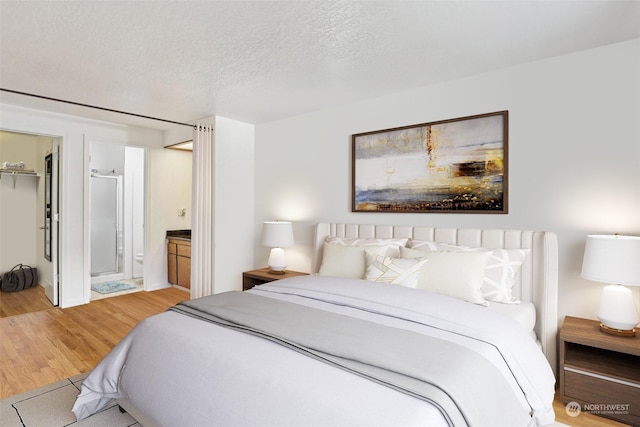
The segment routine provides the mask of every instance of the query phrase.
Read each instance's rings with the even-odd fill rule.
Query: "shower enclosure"
[[[122,273],[122,260],[123,252],[122,248],[123,226],[123,198],[122,175],[106,175],[96,172],[92,172],[91,178],[91,276],[112,275]]]
[[[144,273],[144,250],[145,150],[141,148],[91,141],[89,165],[91,173],[89,185],[90,203],[90,268],[92,285],[112,281],[126,281],[137,286],[141,286]]]

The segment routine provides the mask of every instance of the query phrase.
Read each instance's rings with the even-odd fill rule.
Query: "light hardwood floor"
[[[0,319],[0,399],[10,396],[72,376],[90,371],[140,320],[164,311],[179,302],[189,299],[189,293],[173,288],[149,292],[140,292],[94,301],[89,304],[65,309],[52,308]]]
[[[0,292],[0,318],[38,311],[50,309],[54,307],[45,295],[43,287],[38,285],[31,288],[16,292]]]
[[[142,319],[164,311],[171,306],[189,298],[188,293],[174,287],[152,292],[140,292],[94,301],[87,305],[65,309],[51,308],[0,319],[0,399],[61,380],[65,378],[90,371],[108,352],[118,342]],[[558,421],[571,426],[616,427],[625,425],[584,413],[574,418],[566,414],[564,404],[556,400],[553,405]],[[31,296],[23,292],[11,294],[17,299]],[[15,302],[15,306],[24,306],[25,302]]]

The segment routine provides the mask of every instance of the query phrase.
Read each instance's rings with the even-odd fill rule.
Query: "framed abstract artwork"
[[[352,212],[437,213],[508,213],[508,111],[496,112],[352,135]]]

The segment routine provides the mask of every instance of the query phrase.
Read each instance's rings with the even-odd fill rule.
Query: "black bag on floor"
[[[0,284],[0,290],[4,292],[14,292],[29,288],[36,284],[38,282],[37,269],[23,264],[18,264],[12,268],[12,270],[3,274]]]

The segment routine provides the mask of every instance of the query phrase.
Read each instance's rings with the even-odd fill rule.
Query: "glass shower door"
[[[120,252],[121,214],[122,186],[122,176],[92,174],[91,179],[91,276],[120,273]]]

